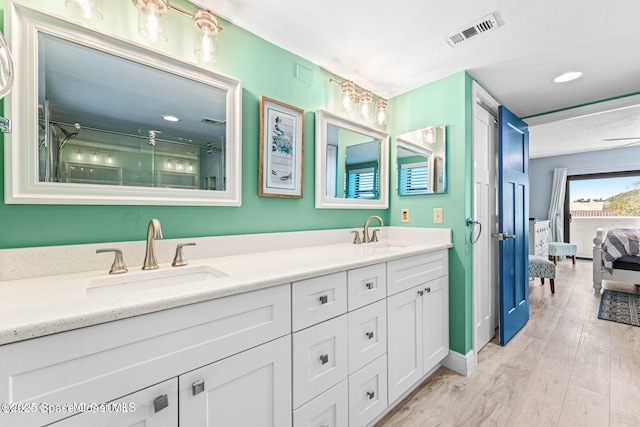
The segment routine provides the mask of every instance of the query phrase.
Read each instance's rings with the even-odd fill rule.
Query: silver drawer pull
[[[431,289],[432,288],[429,287],[425,288],[425,291],[428,293],[432,292],[431,291]]]
[[[374,332],[372,331],[368,332],[366,332],[366,337],[367,335],[368,339],[372,339],[374,336]]]
[[[153,402],[154,410],[156,413],[169,406],[168,398],[167,394],[156,397]]]
[[[418,291],[418,295],[421,296],[423,296],[424,292],[425,291],[420,291],[422,290]]]
[[[319,297],[320,304],[326,304],[328,301],[328,297],[327,295],[323,295]]]
[[[372,399],[376,396],[375,395],[374,391],[370,391],[366,393],[368,394],[366,395],[370,398],[368,399]]]
[[[205,387],[205,384],[204,380],[200,380],[195,382],[192,384],[192,393],[194,396],[204,391]]]
[[[324,354],[320,356],[320,360],[322,364],[323,365],[329,362],[329,358],[328,354]]]
[[[366,288],[370,290],[373,289],[373,282],[367,282],[365,285]]]

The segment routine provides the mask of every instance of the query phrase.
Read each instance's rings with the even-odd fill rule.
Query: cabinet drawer
[[[11,344],[0,346],[0,360],[12,360],[10,364],[0,363],[0,402],[30,402],[56,404],[65,404],[71,402],[89,402],[102,403],[147,387],[196,368],[290,333],[291,297],[290,285],[287,284],[125,319]],[[6,418],[7,414],[0,413],[0,425],[43,425],[60,419],[71,414],[42,412]]]
[[[149,427],[178,426],[178,379],[174,378],[147,388],[113,401],[108,405],[111,410],[103,412],[84,412],[52,424],[53,427],[84,427],[88,426],[97,427],[127,426],[142,425]]]
[[[348,313],[349,327],[349,373],[353,373],[379,357],[386,353],[387,344],[386,315],[386,305],[385,301],[378,301],[378,302]]]
[[[294,411],[293,418],[294,427],[348,427],[348,404],[347,379],[328,390]]]
[[[448,274],[448,252],[445,250],[414,256],[387,262],[387,294],[392,295],[442,276]]]
[[[292,323],[293,331],[297,331],[337,316],[346,313],[347,309],[347,272],[341,272],[296,282],[292,283]]]
[[[387,408],[387,364],[386,355],[377,359],[349,377],[349,427],[366,426]]]
[[[386,297],[386,264],[383,263],[355,269],[348,271],[348,309],[351,311],[382,299]]]
[[[327,321],[293,334],[293,407],[297,408],[308,401],[346,378],[348,369],[347,348],[347,315]]]

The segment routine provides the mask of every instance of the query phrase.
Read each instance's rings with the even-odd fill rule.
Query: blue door
[[[498,111],[498,155],[499,167],[498,200],[499,232],[496,236],[499,240],[499,297],[500,313],[499,317],[500,343],[504,345],[526,324],[529,318],[528,283],[528,205],[529,201],[528,174],[529,141],[527,124],[501,105]]]

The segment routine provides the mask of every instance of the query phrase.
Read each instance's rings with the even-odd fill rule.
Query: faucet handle
[[[96,253],[115,252],[115,258],[110,270],[108,274],[116,274],[127,273],[128,271],[125,264],[122,253],[121,249],[110,248],[98,249],[97,248]]]
[[[378,239],[377,232],[381,230],[378,229],[374,229],[372,232],[372,236],[370,242],[378,242]]]
[[[184,266],[188,264],[186,259],[184,256],[182,248],[185,246],[196,246],[196,243],[192,242],[187,243],[177,244],[176,251],[172,264],[172,266],[176,267],[180,266]]]
[[[362,242],[359,235],[359,231],[357,230],[353,231],[351,231],[351,233],[355,233],[354,240],[353,239],[353,244],[361,244]]]

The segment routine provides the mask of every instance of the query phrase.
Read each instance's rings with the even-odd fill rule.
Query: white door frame
[[[472,87],[473,111],[475,111],[477,105],[497,117],[499,103],[474,80]],[[473,312],[472,316],[473,322],[473,351],[477,362],[477,355],[480,350],[478,347],[477,326],[477,321],[476,316],[479,312],[479,299],[476,297],[479,290],[478,279],[479,273],[474,269],[472,277]],[[495,278],[494,282],[496,298],[498,291],[497,270],[498,264],[497,251],[489,251],[489,263],[495,268],[494,272]],[[482,223],[483,228],[482,233],[489,237],[493,230],[496,224],[488,223]],[[493,219],[497,218],[497,207],[496,203],[489,204],[489,208],[488,217]],[[485,249],[479,248],[474,246],[472,249],[472,257],[479,256],[477,252]],[[495,144],[496,142],[495,158],[489,160],[497,162],[497,128],[496,126]],[[495,303],[495,310],[496,326],[498,322],[497,300]],[[474,139],[475,137],[475,128],[476,124],[475,115],[472,121],[474,128]],[[473,212],[476,212],[475,200],[472,200],[472,204]],[[475,158],[471,162],[475,170]],[[471,181],[475,187],[475,176]],[[474,194],[474,190],[472,190],[472,195]]]

